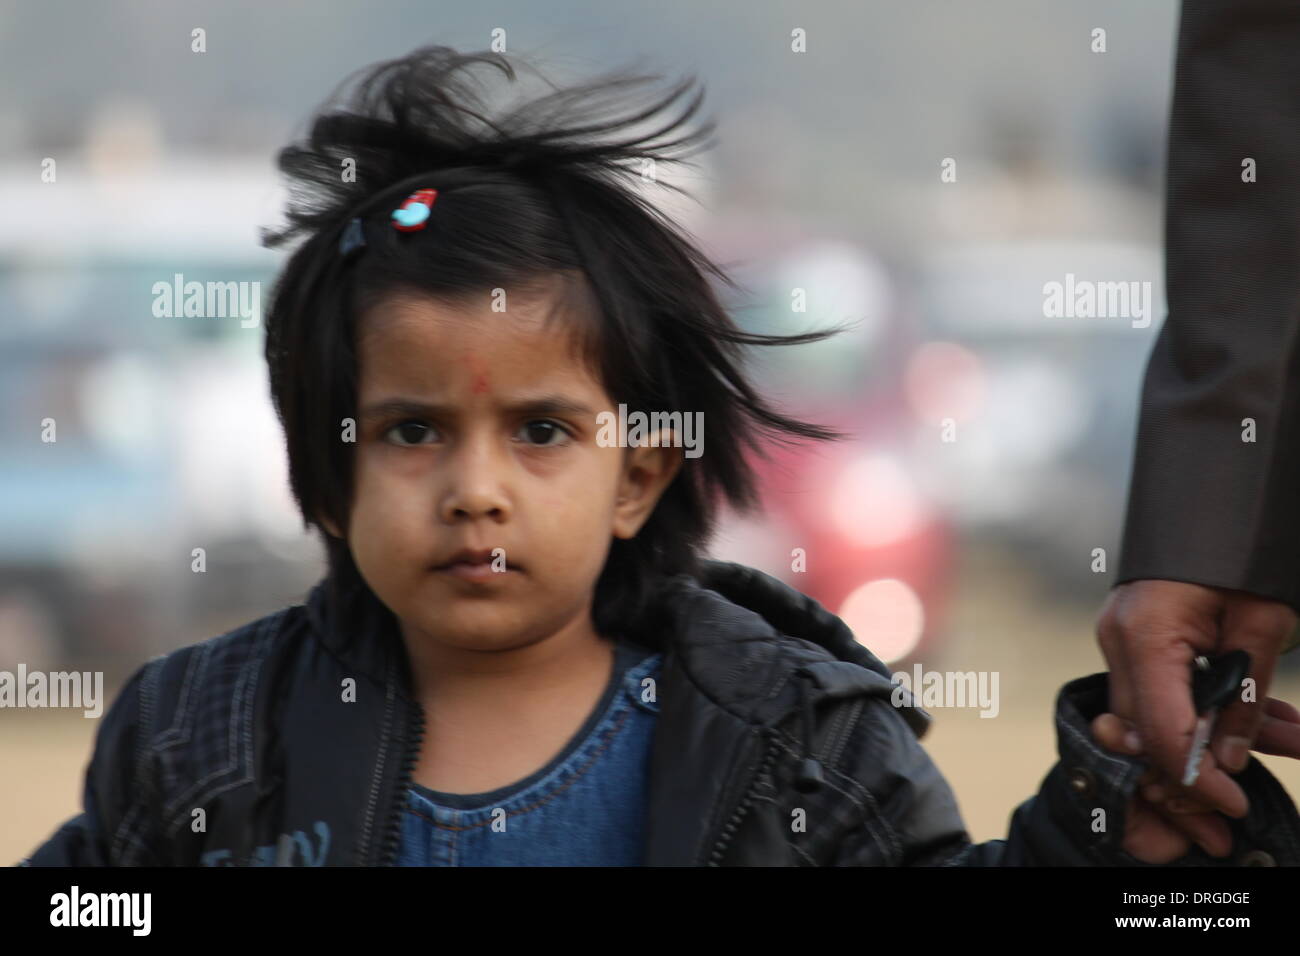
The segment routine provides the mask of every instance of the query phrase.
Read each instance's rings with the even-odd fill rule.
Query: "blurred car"
[[[261,353],[263,330],[239,316],[160,314],[158,286],[176,281],[248,283],[243,289],[268,294],[279,256],[259,247],[256,225],[267,219],[273,176],[263,163],[205,163],[178,158],[160,169],[119,170],[108,176],[64,163],[56,183],[42,183],[28,170],[0,179],[0,349],[0,604],[21,603],[26,621],[66,659],[110,661],[166,649],[207,635],[205,620],[241,599],[260,605],[275,590],[285,554],[310,554],[289,502],[282,445],[269,399]],[[31,647],[31,638],[10,634],[0,654]],[[205,552],[206,574],[192,570],[197,547]]]
[[[934,352],[947,358],[930,363],[949,379],[949,388],[963,396],[958,440],[946,444],[924,443],[918,451],[922,474],[931,493],[942,500],[962,527],[1008,541],[1046,581],[1064,593],[1078,593],[1094,573],[1096,548],[1106,552],[1106,572],[1113,572],[1122,526],[1142,375],[1165,312],[1162,259],[1159,247],[1137,243],[1023,240],[952,245],[931,250],[907,279]],[[1128,314],[1061,315],[1047,303],[1051,282],[1066,283],[1149,282],[1142,317],[1132,299]]]
[[[915,422],[907,415],[898,370],[912,339],[885,266],[867,251],[846,242],[795,237],[766,248],[745,247],[747,261],[729,271],[744,287],[757,293],[755,306],[742,305],[736,312],[742,326],[751,331],[785,335],[831,327],[847,319],[856,324],[828,340],[810,344],[752,349],[754,369],[762,388],[786,413],[848,433],[844,442],[775,444],[768,460],[755,459],[762,487],[763,515],[748,520],[730,514],[713,548],[714,556],[750,564],[789,583],[842,617],[858,638],[886,663],[897,664],[933,653],[943,642],[943,615],[953,548],[948,518],[915,478],[913,456]]]

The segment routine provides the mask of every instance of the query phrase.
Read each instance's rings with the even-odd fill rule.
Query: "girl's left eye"
[[[424,423],[417,421],[405,421],[397,424],[388,429],[386,436],[399,436],[400,440],[393,439],[394,443],[400,446],[408,446],[428,443],[420,440],[422,437],[437,434],[434,430]]]
[[[538,447],[556,447],[565,443],[569,434],[567,430],[557,423],[549,420],[534,420],[525,424],[521,431],[530,433],[532,437],[539,438]],[[560,440],[550,442],[545,439],[559,436]]]

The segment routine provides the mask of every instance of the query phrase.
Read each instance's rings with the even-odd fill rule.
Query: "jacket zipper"
[[[748,811],[762,779],[769,770],[777,755],[779,748],[774,730],[764,729],[766,740],[764,753],[758,768],[751,778],[749,785],[736,808],[723,828],[719,838],[712,849],[707,866],[719,866],[727,848]]]
[[[418,701],[411,701],[408,706],[408,726],[413,727],[415,731],[408,735],[408,743],[398,774],[392,807],[379,854],[379,866],[395,866],[399,850],[403,816],[406,800],[406,791],[411,781],[415,764],[418,759],[425,729],[425,717],[423,708]]]

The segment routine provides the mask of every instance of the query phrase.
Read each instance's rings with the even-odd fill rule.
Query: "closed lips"
[[[472,565],[490,564],[494,559],[492,550],[463,550],[458,552],[445,562],[437,566],[438,569],[445,569],[459,564]],[[512,562],[506,561],[506,569],[518,570],[518,566]]]

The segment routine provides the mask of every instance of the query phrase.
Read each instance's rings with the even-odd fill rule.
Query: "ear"
[[[319,522],[333,538],[344,538],[344,535],[340,533],[336,525],[333,520],[327,517],[322,517]]]
[[[617,537],[625,539],[634,538],[651,514],[663,493],[679,471],[683,460],[683,449],[671,445],[672,430],[659,430],[661,445],[656,448],[651,442],[627,448],[614,507],[612,533]]]

